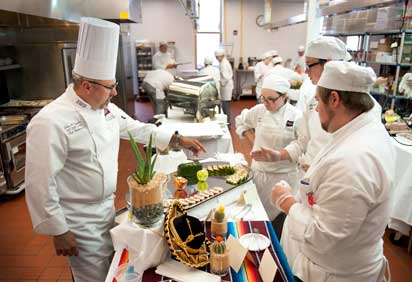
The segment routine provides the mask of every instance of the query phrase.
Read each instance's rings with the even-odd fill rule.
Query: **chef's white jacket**
[[[300,201],[291,207],[284,227],[281,242],[295,275],[304,281],[324,281],[345,282],[380,281],[385,270],[385,262],[382,237],[389,219],[390,199],[393,192],[394,158],[394,149],[383,125],[377,120],[373,112],[368,112],[357,117],[332,134],[331,140],[316,156],[301,182],[298,193]],[[309,194],[313,195],[314,205],[309,204]]]
[[[406,73],[402,78],[398,88],[400,93],[402,93],[406,96],[408,97],[412,97],[412,88],[407,85],[407,80],[412,80],[412,73]]]
[[[271,69],[271,65],[270,64],[266,65],[263,61],[259,62],[258,62],[254,68],[254,74],[256,85],[256,94],[257,98],[260,98],[261,94],[261,91],[264,77],[269,70]]]
[[[174,80],[174,76],[169,72],[163,69],[155,69],[157,70],[150,71],[147,73],[143,81],[147,83],[153,87],[156,91],[156,99],[164,99],[165,97],[165,90],[167,90],[170,85]]]
[[[71,230],[75,235],[80,253],[78,257],[70,257],[69,259],[76,281],[104,281],[108,268],[108,259],[113,251],[109,230],[114,225],[114,194],[116,190],[118,167],[118,155],[120,138],[128,139],[128,130],[139,143],[147,143],[151,134],[155,144],[162,149],[167,147],[172,134],[158,131],[155,125],[142,123],[131,118],[111,102],[105,110],[94,110],[78,96],[70,85],[62,95],[41,110],[31,121],[27,130],[26,165],[25,183],[26,187],[26,199],[35,232],[48,235],[59,235]]]
[[[154,69],[161,69],[166,70],[167,65],[170,64],[174,64],[175,62],[175,61],[168,52],[163,53],[159,51],[157,52],[156,52],[152,59]]]
[[[220,73],[220,90],[221,100],[224,101],[230,101],[232,97],[232,93],[234,85],[233,82],[233,71],[231,66],[228,60],[224,57],[220,63],[219,67]]]
[[[220,71],[218,68],[211,65],[209,65],[207,66],[201,70],[200,69],[199,75],[204,76],[202,75],[207,75],[213,78],[214,81],[216,85],[216,87],[219,93],[220,93]]]

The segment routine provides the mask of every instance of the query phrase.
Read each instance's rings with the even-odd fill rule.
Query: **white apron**
[[[287,181],[293,187],[297,186],[295,185],[297,174],[297,165],[287,160],[283,161],[275,162],[261,162],[253,161],[251,166],[254,173],[254,179],[258,193],[270,220],[273,220],[280,212],[271,202],[271,191],[274,185],[281,180]],[[280,124],[275,124],[270,116],[272,114],[266,110],[262,116],[258,118],[255,136],[255,141],[253,147],[253,151],[258,150],[262,147],[266,147],[275,150],[280,150],[282,149],[293,140],[296,139],[295,130],[296,109],[291,104],[287,104],[278,111],[283,111],[282,119]]]

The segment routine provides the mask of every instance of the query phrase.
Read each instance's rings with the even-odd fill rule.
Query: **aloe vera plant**
[[[131,146],[135,157],[137,162],[137,166],[132,176],[138,184],[144,185],[150,182],[153,178],[156,173],[153,169],[157,158],[157,153],[152,161],[152,134],[150,137],[148,145],[146,147],[146,159],[144,159],[133,137],[129,131],[128,133],[129,137]]]

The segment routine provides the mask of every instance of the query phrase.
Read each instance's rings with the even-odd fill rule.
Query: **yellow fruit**
[[[202,192],[208,190],[208,183],[205,181],[199,181],[197,184],[197,189]]]
[[[197,171],[197,177],[199,181],[206,181],[208,177],[208,171],[206,169],[202,169],[202,170]]]

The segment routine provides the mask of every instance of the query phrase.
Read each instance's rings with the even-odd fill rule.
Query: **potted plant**
[[[229,268],[229,251],[226,246],[225,242],[224,242],[222,237],[218,236],[217,235],[215,242],[211,245],[210,250],[210,269],[212,273],[223,276],[226,274]]]
[[[223,205],[221,205],[215,210],[211,223],[211,229],[212,237],[215,237],[220,236],[224,238],[226,237],[227,231],[227,219],[225,213],[225,209]]]
[[[130,209],[129,211],[133,222],[145,226],[152,226],[159,222],[163,219],[163,201],[162,194],[167,178],[165,174],[161,173],[157,173],[153,169],[157,158],[156,154],[152,161],[152,136],[150,136],[149,142],[146,148],[146,158],[143,158],[135,141],[129,131],[130,142],[137,164],[136,169],[127,180],[130,191]]]

